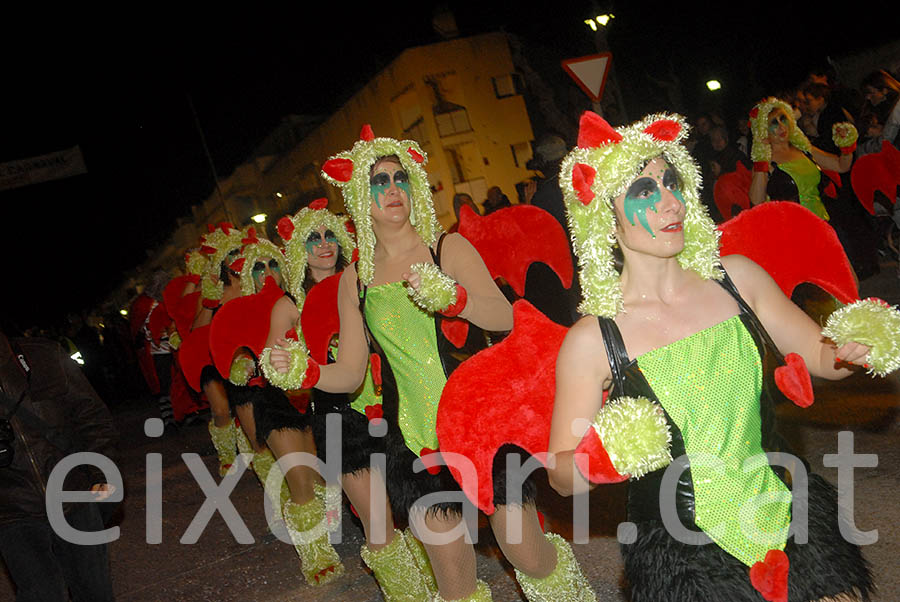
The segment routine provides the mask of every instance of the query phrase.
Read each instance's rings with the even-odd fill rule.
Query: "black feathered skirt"
[[[237,386],[225,380],[229,403],[233,408],[247,404],[252,404],[257,443],[262,446],[266,446],[266,440],[273,430],[287,429],[304,430],[311,427],[312,421],[312,414],[308,408],[299,408],[291,403],[284,391],[267,383],[265,386]]]
[[[748,567],[713,543],[698,546],[677,542],[659,520],[637,522],[637,538],[634,544],[623,544],[621,548],[632,602],[691,602],[698,601],[759,602],[763,599],[750,583]],[[855,593],[868,601],[873,585],[868,565],[858,546],[844,540],[838,524],[845,520],[839,516],[836,489],[819,475],[809,474],[808,544],[796,544],[792,536],[784,549],[790,563],[788,581],[788,602],[807,602],[842,593]],[[694,525],[685,525],[689,530],[700,530]]]
[[[340,434],[341,474],[350,474],[371,467],[371,453],[385,454],[385,445],[383,437],[371,436],[369,429],[369,421],[366,416],[351,408],[348,394],[332,394],[317,389],[313,391],[312,404],[314,409],[312,426],[317,456],[324,462],[328,462],[328,444],[335,431],[330,429],[338,429]],[[329,424],[335,425],[329,428]]]

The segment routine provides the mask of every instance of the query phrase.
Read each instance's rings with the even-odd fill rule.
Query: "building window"
[[[516,167],[524,167],[533,156],[530,142],[519,142],[521,143],[511,144],[510,147],[514,163]]]
[[[524,84],[521,75],[517,73],[512,73],[492,78],[493,85],[495,94],[498,99],[522,94],[524,89]]]
[[[440,136],[445,137],[459,133],[471,131],[471,127],[466,108],[459,108],[454,110],[435,114],[436,125]]]
[[[428,134],[423,117],[419,116],[415,121],[403,130],[403,138],[416,141],[421,145],[427,145],[429,142]]]

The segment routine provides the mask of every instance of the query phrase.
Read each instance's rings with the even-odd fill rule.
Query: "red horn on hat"
[[[652,123],[644,129],[644,132],[661,141],[674,141],[681,130],[681,125],[676,121],[669,119],[661,119]]]
[[[344,158],[336,158],[326,161],[322,168],[325,173],[332,178],[340,182],[347,182],[351,179],[353,171],[353,164],[352,160]]]
[[[588,164],[578,163],[573,167],[572,176],[572,185],[580,201],[586,206],[594,199],[595,195],[591,188],[596,174],[596,170]]]
[[[360,139],[366,141],[370,141],[374,140],[374,134],[370,124],[364,124],[361,129],[360,135]]]
[[[318,210],[327,208],[328,204],[328,199],[323,197],[324,198],[319,198],[312,201],[308,206],[311,210]]]
[[[622,136],[604,119],[592,111],[586,111],[581,115],[577,145],[582,148],[594,148],[605,145],[609,143],[617,143],[622,140]]]

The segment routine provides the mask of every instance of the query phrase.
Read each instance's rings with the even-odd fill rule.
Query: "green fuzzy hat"
[[[793,115],[793,108],[787,103],[774,97],[770,97],[761,101],[751,109],[749,123],[753,138],[751,149],[751,161],[769,163],[771,159],[771,147],[768,141],[768,121],[770,112],[775,109],[781,109],[788,118],[790,128],[788,137],[790,144],[804,152],[809,153],[811,149],[811,145],[807,137],[797,125]]]
[[[287,216],[280,218],[277,227],[278,231],[285,243],[284,253],[288,263],[284,273],[287,288],[293,296],[298,307],[302,306],[305,296],[303,285],[306,275],[306,269],[308,262],[308,253],[306,247],[306,240],[311,233],[324,225],[334,233],[338,240],[340,250],[348,264],[352,259],[355,242],[348,229],[346,220],[327,210],[327,199],[322,198],[314,201],[291,217]]]
[[[200,251],[208,257],[208,262],[202,276],[201,284],[202,296],[206,299],[217,300],[222,298],[224,291],[224,283],[215,279],[219,276],[221,265],[230,252],[243,246],[242,239],[246,237],[244,232],[227,222],[223,222],[217,226],[208,225],[209,233],[200,238],[202,245]]]
[[[366,285],[370,284],[374,276],[374,257],[375,237],[372,227],[370,211],[371,197],[370,170],[379,158],[392,155],[396,155],[409,177],[411,203],[410,222],[426,245],[432,246],[443,230],[435,215],[429,182],[424,166],[427,162],[427,155],[415,141],[407,140],[400,141],[389,138],[375,138],[369,125],[364,125],[359,138],[350,151],[345,151],[330,158],[323,166],[322,174],[324,178],[341,189],[345,204],[355,224],[359,254],[357,269],[361,282]]]
[[[256,292],[252,274],[253,265],[261,258],[283,259],[282,250],[269,240],[257,238],[254,226],[248,229],[247,237],[242,240],[243,245],[238,265],[241,279],[241,291],[244,296],[250,295]],[[283,290],[289,290],[290,277],[286,268],[282,272],[282,286]],[[233,262],[232,269],[236,266]]]
[[[569,226],[579,264],[583,298],[579,308],[580,313],[612,317],[625,309],[613,255],[616,226],[613,203],[639,175],[648,161],[661,156],[677,171],[682,180],[686,214],[684,222],[684,247],[677,257],[681,266],[697,273],[704,278],[722,279],[718,250],[718,233],[699,197],[701,178],[698,166],[683,145],[689,129],[682,116],[671,114],[654,114],[630,125],[614,129],[597,114],[587,111],[581,117],[578,145],[563,160],[560,170],[560,184],[567,208]]]

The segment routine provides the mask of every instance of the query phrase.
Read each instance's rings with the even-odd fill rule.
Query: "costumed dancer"
[[[239,274],[242,297],[231,301],[218,312],[212,322],[210,334],[210,348],[219,373],[227,377],[226,388],[230,402],[246,438],[238,436],[238,449],[252,457],[251,464],[273,505],[284,519],[289,534],[301,561],[303,575],[310,585],[324,585],[344,573],[344,568],[338,555],[328,540],[328,525],[338,526],[337,516],[326,516],[326,490],[315,468],[300,464],[292,466],[284,475],[275,461],[296,452],[316,454],[311,430],[312,414],[309,408],[309,392],[292,392],[290,399],[284,391],[269,384],[257,369],[257,356],[265,347],[295,328],[299,320],[299,312],[294,302],[284,291],[290,283],[282,251],[271,242],[257,237],[255,228],[249,227],[239,256],[228,268]]]
[[[383,438],[369,436],[369,420],[379,421],[382,413],[380,389],[368,371],[361,387],[352,394],[330,393],[317,389],[312,389],[313,427],[317,453],[324,463],[328,458],[328,414],[340,414],[341,442],[341,485],[362,525],[367,540],[360,553],[371,568],[387,600],[429,600],[434,590],[433,577],[421,544],[409,533],[396,531],[383,483],[383,474],[370,470],[370,455],[384,452]],[[291,293],[301,307],[301,331],[311,357],[320,364],[333,363],[339,348],[338,287],[342,271],[354,257],[355,243],[348,230],[351,224],[327,210],[327,200],[323,198],[315,201],[292,217],[284,217],[279,221],[278,230],[284,241]],[[378,494],[373,498],[373,479]]]
[[[440,544],[423,540],[439,589],[435,600],[491,600],[487,583],[477,580],[474,548],[462,538],[461,502],[451,501],[425,504],[419,499],[430,493],[460,491],[450,472],[440,464],[435,423],[440,395],[454,364],[437,323],[445,316],[458,316],[486,330],[500,333],[512,327],[512,311],[474,247],[458,234],[444,235],[435,217],[425,166],[426,156],[417,142],[375,137],[367,125],[353,148],[330,159],[323,167],[324,177],[341,188],[357,232],[360,261],[344,270],[339,286],[340,346],[337,362],[320,367],[310,361],[304,384],[329,392],[353,392],[363,380],[368,352],[366,336],[380,357],[387,454],[387,492],[395,515],[408,515],[414,531],[457,535],[453,542]],[[543,535],[534,505],[534,487],[527,487],[518,503],[506,505],[505,479],[496,495],[500,508],[489,519],[496,538],[530,600],[591,600],[595,599],[568,546],[560,537]],[[307,366],[305,350],[298,348],[271,351],[271,367],[283,372]],[[513,524],[521,528],[520,544],[507,535]],[[412,466],[420,459],[426,469],[415,473]]]
[[[765,452],[788,451],[774,427],[773,402],[783,399],[784,380],[793,373],[779,372],[783,353],[814,375],[830,379],[845,378],[861,364],[882,375],[900,366],[900,313],[873,300],[859,301],[834,313],[824,331],[791,302],[762,268],[742,255],[719,257],[717,234],[698,197],[700,183],[698,167],[683,146],[688,127],[679,115],[653,115],[627,127],[614,129],[589,111],[582,116],[578,146],[563,161],[560,180],[581,271],[583,316],[566,335],[556,362],[556,395],[549,446],[557,465],[549,471],[551,485],[564,496],[592,487],[591,481],[605,480],[604,467],[615,454],[602,458],[593,451],[610,436],[602,415],[626,399],[658,402],[672,433],[672,455],[683,469],[672,492],[661,491],[665,471],[660,468],[629,484],[628,516],[637,527],[636,540],[621,547],[633,601],[694,600],[775,601],[866,600],[874,585],[859,548],[840,536],[836,490],[820,476],[808,474],[808,507],[803,496],[802,466],[788,472],[764,459],[746,471],[744,461]],[[663,525],[660,495],[673,496],[679,527],[706,535],[713,543],[689,546]],[[809,539],[805,545],[787,537],[792,515],[798,520],[808,513]],[[605,390],[611,401],[601,410]],[[783,128],[779,109],[776,131]]]
[[[758,103],[750,112],[750,127],[753,138],[750,155],[753,162],[753,171],[749,193],[751,204],[756,205],[769,200],[788,200],[798,202],[826,221],[830,218],[822,199],[832,187],[828,178],[822,176],[821,170],[844,173],[850,170],[858,136],[855,126],[848,122],[835,123],[832,129],[833,141],[842,153],[838,156],[821,150],[813,146],[794,120],[792,109],[787,103],[774,97],[769,97]],[[840,186],[840,178],[836,176],[836,181]]]
[[[199,254],[188,255],[188,272],[193,273],[200,271],[200,294],[190,333],[182,342],[180,357],[182,368],[189,385],[195,390],[203,393],[209,402],[211,417],[208,427],[211,439],[218,455],[220,476],[225,476],[234,461],[237,451],[237,428],[232,417],[223,379],[215,368],[209,350],[209,330],[213,317],[221,305],[241,295],[239,274],[228,267],[239,256],[244,234],[232,225],[224,222],[216,226],[208,225],[208,233],[201,237]]]

